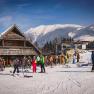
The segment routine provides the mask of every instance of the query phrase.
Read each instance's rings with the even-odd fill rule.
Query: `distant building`
[[[13,25],[6,30],[0,34],[0,57],[4,58],[8,63],[9,61],[9,60],[16,57],[31,56],[40,54],[40,52],[36,46],[35,48],[35,44],[34,46],[29,40],[27,40],[25,36],[16,25]]]
[[[91,42],[89,41],[77,41],[75,42],[74,43],[74,44],[77,48],[85,50],[86,49],[88,48],[85,46],[89,45],[87,44]]]

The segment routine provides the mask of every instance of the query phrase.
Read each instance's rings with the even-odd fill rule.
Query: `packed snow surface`
[[[19,76],[16,75],[14,76],[9,75],[11,74],[10,71],[13,71],[13,68],[6,68],[5,71],[1,72],[0,73],[0,94],[94,94],[94,80],[93,82],[94,77],[94,73],[89,71],[91,71],[91,66],[88,66],[78,67],[75,65],[72,66],[76,66],[76,67],[72,67],[68,68],[67,66],[63,65],[56,65],[58,66],[53,66],[53,68],[49,67],[46,67],[46,73],[39,73],[40,69],[40,67],[37,68],[37,73],[32,73],[32,70],[30,69],[28,69],[28,73],[24,73],[24,75],[31,76],[29,77],[24,77],[23,78],[23,73],[20,73]],[[31,77],[32,75],[34,77]]]

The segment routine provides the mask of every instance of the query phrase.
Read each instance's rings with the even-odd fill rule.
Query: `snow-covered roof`
[[[18,26],[15,24],[12,25],[3,32],[0,34],[0,38],[2,38],[4,34],[5,34],[9,31],[15,27],[16,28],[17,28],[22,35],[25,36],[24,33],[22,33]]]

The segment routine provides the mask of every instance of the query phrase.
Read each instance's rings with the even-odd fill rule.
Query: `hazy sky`
[[[94,0],[0,0],[0,33],[1,31],[3,32],[6,28],[15,23],[16,24],[24,31],[30,28],[30,27],[34,27],[42,24],[74,24],[87,25],[94,24]]]

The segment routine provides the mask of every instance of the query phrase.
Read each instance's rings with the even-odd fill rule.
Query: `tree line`
[[[74,41],[73,38],[69,38],[71,37],[67,38],[59,37],[61,38],[56,38],[53,40],[46,43],[42,48],[42,52],[53,53],[53,54],[60,53],[61,49],[61,44],[64,42],[73,42]],[[56,53],[56,51],[57,51],[57,52]]]

